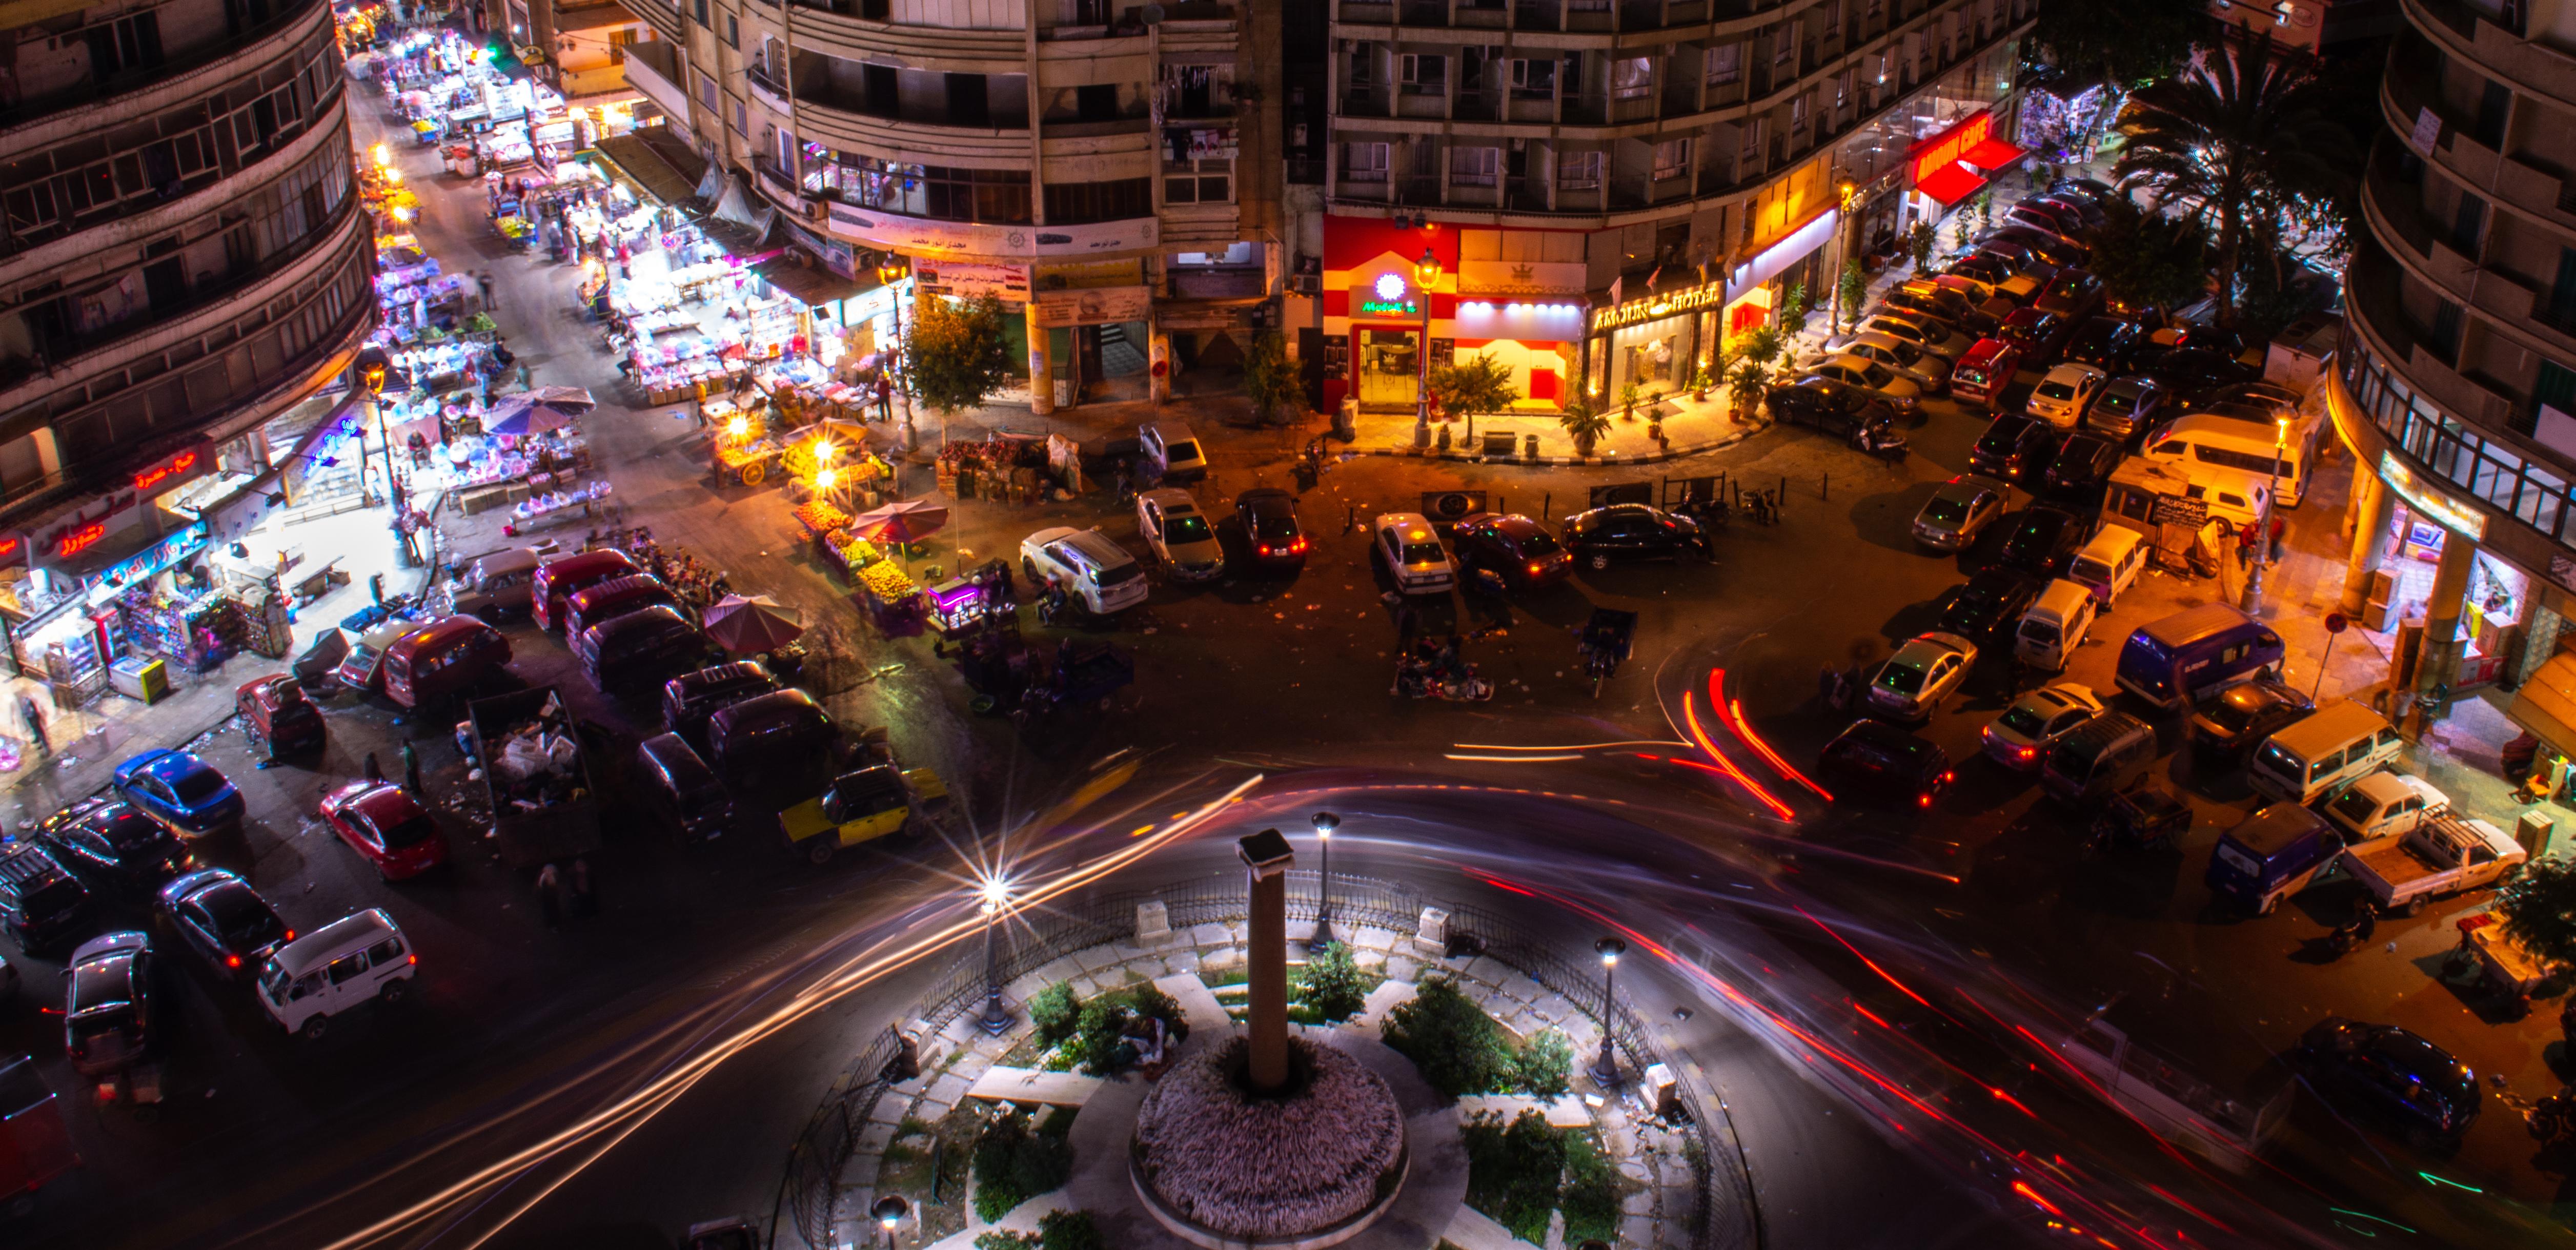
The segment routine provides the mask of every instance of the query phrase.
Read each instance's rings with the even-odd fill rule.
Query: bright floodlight
[[[1626,944],[1618,938],[1606,937],[1596,942],[1596,950],[1605,966],[1615,966],[1619,958],[1626,951]]]
[[[1008,881],[1004,878],[996,876],[987,878],[980,884],[981,907],[987,912],[1000,911],[1008,903],[1010,887]]]
[[[1338,816],[1331,812],[1319,811],[1310,816],[1310,822],[1319,837],[1328,838],[1337,828],[1340,821]]]

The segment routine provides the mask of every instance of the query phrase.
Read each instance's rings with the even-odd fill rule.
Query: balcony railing
[[[328,8],[319,0],[278,0],[281,10],[264,23],[236,34],[183,49],[177,55],[166,55],[158,64],[130,68],[92,77],[80,83],[34,99],[27,99],[0,111],[0,131],[16,128],[54,113],[107,100],[163,83],[234,55],[242,50],[271,40],[289,28],[313,18],[315,11]]]

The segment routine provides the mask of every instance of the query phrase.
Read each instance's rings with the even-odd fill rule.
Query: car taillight
[[[1539,575],[1543,570],[1543,564],[1536,562],[1532,562],[1527,567],[1529,574],[1533,576]]]
[[[1948,784],[1954,780],[1954,773],[1950,771],[1946,771],[1940,776],[1940,781],[1944,784]]]
[[[295,930],[289,929],[285,931],[285,935],[283,940],[291,942],[296,936]]]
[[[225,958],[225,963],[228,968],[239,968],[242,962],[239,956],[228,954]]]
[[[2034,758],[2037,753],[2035,747],[2026,746],[2019,749],[2018,753],[2021,758],[2026,760]]]
[[[1933,796],[1929,791],[1918,795],[1918,807],[1927,808],[1932,804]]]
[[[1258,554],[1262,556],[1267,556],[1273,554],[1273,548],[1267,544],[1261,544],[1258,549]]]
[[[1309,545],[1307,540],[1301,537],[1293,542],[1290,547],[1291,553],[1302,553],[1306,551]]]
[[[412,955],[407,955],[407,964],[416,966],[417,962],[417,957],[415,953]]]

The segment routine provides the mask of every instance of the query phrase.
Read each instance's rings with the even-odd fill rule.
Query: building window
[[[740,35],[738,17],[728,14],[725,19],[725,42],[730,47],[740,49]]]
[[[1178,161],[1166,161],[1164,165],[1164,200],[1167,205],[1202,203],[1223,203],[1231,201],[1231,157],[1203,157]]]
[[[1461,186],[1489,187],[1496,184],[1499,166],[1499,149],[1487,147],[1453,147],[1450,152],[1450,181],[1452,185]]]
[[[1385,183],[1389,177],[1389,144],[1382,142],[1369,143],[1349,143],[1344,145],[1345,155],[1342,181],[1358,183]]]
[[[2459,305],[2447,299],[2439,299],[2436,304],[2428,336],[2432,341],[2431,345],[2438,356],[2446,363],[2456,362],[2461,336],[2462,311]]]
[[[747,114],[747,107],[741,100],[733,100],[733,128],[737,134],[748,135]]]
[[[2482,90],[2476,118],[2473,138],[2490,149],[2501,150],[2512,100],[2512,91],[2505,83],[2488,79]]]
[[[912,165],[843,153],[830,162],[812,161],[803,182],[808,190],[835,195],[843,201],[865,207],[932,219],[1022,225],[1032,221],[1029,176],[1026,170],[997,170]],[[780,157],[783,166],[792,158],[793,138],[782,133],[781,141],[791,148]]]
[[[1610,80],[1613,99],[1632,99],[1645,98],[1651,94],[1653,82],[1653,63],[1651,57],[1619,58],[1611,62]]]
[[[1552,98],[1555,92],[1555,77],[1557,62],[1552,59],[1514,59],[1512,63],[1512,84],[1514,96],[1521,98]]]
[[[1738,81],[1741,75],[1742,45],[1730,43],[1709,49],[1706,80],[1709,85],[1725,85]]]
[[[1149,177],[1084,183],[1049,183],[1044,190],[1048,222],[1055,225],[1070,225],[1153,216],[1152,181]]]
[[[702,26],[710,26],[710,14],[708,0],[693,0],[693,15],[696,22]]]
[[[2541,406],[2552,408],[2572,419],[2576,419],[2576,371],[2544,358],[2540,363],[2534,385],[2533,397],[2536,409]]]
[[[715,80],[701,71],[696,74],[699,102],[711,112],[717,110],[717,90]]]
[[[2576,248],[2562,248],[2555,279],[2542,314],[2542,319],[2564,332],[2576,333]],[[2566,409],[2575,416],[2576,409]]]
[[[1399,57],[1399,79],[1405,94],[1446,95],[1447,57],[1440,55],[1406,54]]]
[[[1849,105],[1855,80],[1855,71],[1847,68],[1836,78],[1834,108],[1838,113]]]
[[[1656,180],[1684,177],[1689,173],[1694,142],[1691,138],[1678,138],[1657,143],[1654,148],[1652,177]]]
[[[1810,93],[1802,93],[1791,100],[1789,123],[1789,130],[1796,131],[1802,129],[1806,123]]]
[[[2479,254],[2479,241],[2486,215],[2487,205],[2480,197],[2463,190],[2455,213],[2451,241],[2454,248],[2464,256],[2474,260]]]
[[[1563,94],[1570,96],[1579,95],[1583,90],[1583,59],[1580,53],[1568,53],[1563,57],[1561,74]]]
[[[1350,48],[1349,79],[1352,84],[1368,84],[1374,82],[1375,51],[1371,41],[1355,41]]]
[[[1795,61],[1797,33],[1795,26],[1784,25],[1775,32],[1774,40],[1775,50],[1774,65],[1787,65]]]
[[[1558,164],[1558,186],[1566,190],[1592,190],[1600,188],[1604,163],[1604,153],[1596,150],[1561,154]]]

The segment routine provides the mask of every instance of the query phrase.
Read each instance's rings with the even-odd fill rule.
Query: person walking
[[[488,268],[476,274],[481,293],[483,309],[488,312],[493,308],[493,295],[495,287],[494,277]]]
[[[40,754],[50,755],[50,744],[38,704],[30,695],[21,694],[19,701],[19,711],[29,737]]]
[[[549,862],[542,867],[536,878],[536,888],[542,917],[549,930],[560,930],[564,916],[564,901],[561,875],[555,863]]]
[[[404,789],[417,799],[423,797],[423,789],[420,764],[417,749],[411,741],[405,740],[401,747],[401,758],[405,776]]]
[[[591,873],[586,856],[574,858],[572,870],[571,893],[573,914],[584,916],[597,915],[597,903]]]
[[[371,783],[382,783],[385,779],[376,753],[370,750],[363,759],[364,779]]]

